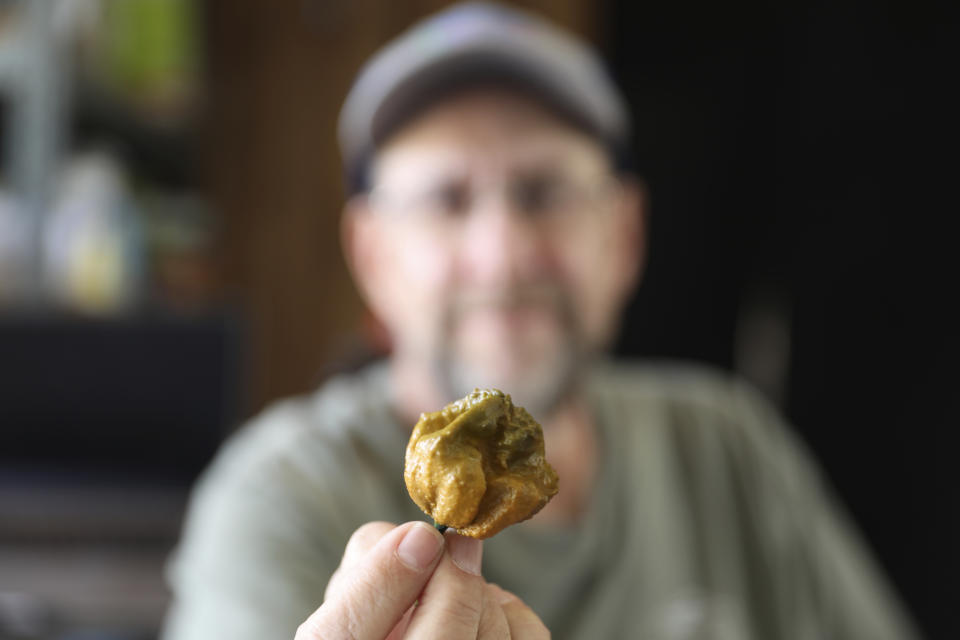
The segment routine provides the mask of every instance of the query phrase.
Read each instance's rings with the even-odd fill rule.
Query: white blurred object
[[[22,243],[28,257],[24,283],[17,285],[17,306],[35,306],[43,303],[40,288],[40,233],[44,224],[42,217],[48,206],[48,196],[62,149],[69,98],[69,78],[70,58],[65,45],[72,28],[68,0],[21,0],[17,2],[0,2],[0,89],[0,100],[3,106],[2,174],[5,188],[16,194],[18,205],[25,214],[27,222],[27,236]]]
[[[125,178],[120,164],[109,154],[99,152],[85,154],[74,159],[66,166],[52,207],[47,216],[43,239],[44,278],[53,301],[78,311],[93,313],[113,313],[128,309],[136,303],[142,286],[143,242],[142,226],[127,189]]]

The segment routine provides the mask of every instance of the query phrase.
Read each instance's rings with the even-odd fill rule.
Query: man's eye
[[[427,205],[433,213],[449,216],[458,216],[467,212],[470,205],[470,196],[469,192],[466,188],[454,185],[439,188],[430,192],[426,199]]]
[[[550,211],[562,204],[563,196],[563,189],[554,181],[543,180],[526,182],[516,185],[513,195],[515,204],[522,212],[536,214]]]

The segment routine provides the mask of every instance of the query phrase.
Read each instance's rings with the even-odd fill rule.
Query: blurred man
[[[537,19],[492,5],[459,5],[419,25],[380,52],[361,73],[341,114],[340,141],[353,192],[344,212],[344,248],[359,288],[392,337],[390,360],[326,383],[316,394],[272,407],[230,441],[196,490],[182,544],[170,568],[175,597],[165,636],[171,640],[234,638],[297,638],[480,637],[556,638],[912,638],[913,633],[864,550],[825,493],[809,460],[773,411],[741,383],[696,368],[612,363],[601,356],[617,330],[617,316],[642,272],[644,251],[643,192],[623,161],[629,122],[621,98],[588,48]],[[478,387],[502,388],[544,422],[548,458],[560,475],[560,494],[535,518],[481,543],[449,533],[444,538],[423,523],[388,524],[423,519],[402,484],[403,450],[416,417]]]

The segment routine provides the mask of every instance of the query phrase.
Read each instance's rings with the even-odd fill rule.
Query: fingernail
[[[396,555],[402,563],[413,570],[420,571],[431,565],[441,550],[443,541],[438,531],[425,523],[420,522],[413,525],[403,538],[397,548]]]
[[[482,549],[482,542],[479,540],[462,536],[450,531],[445,536],[447,545],[452,559],[456,565],[466,572],[476,575],[481,575]]]

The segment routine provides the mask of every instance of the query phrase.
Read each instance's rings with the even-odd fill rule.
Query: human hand
[[[323,605],[299,627],[295,640],[345,639],[358,640],[397,640],[404,638],[482,639],[543,640],[551,635],[531,609],[514,595],[484,581],[480,574],[482,542],[449,532],[444,536],[425,522],[411,522],[398,527],[386,522],[374,522],[361,526],[348,542],[341,564],[328,584]]]

